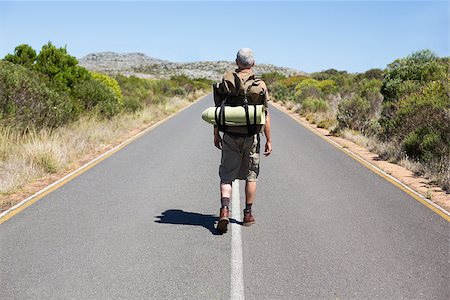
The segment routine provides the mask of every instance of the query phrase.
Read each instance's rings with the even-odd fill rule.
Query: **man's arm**
[[[266,110],[266,122],[264,128],[264,132],[266,139],[265,150],[263,154],[266,156],[270,155],[272,151],[271,129],[271,123],[270,116],[268,108],[268,102],[270,98],[269,96],[268,89],[265,83],[266,82],[263,82],[263,86],[265,93],[264,101],[264,105]]]
[[[219,127],[215,125],[214,128],[214,143],[215,147],[219,148],[217,149],[222,149],[222,143],[218,128]]]
[[[265,149],[264,154],[266,156],[270,155],[272,151],[272,144],[271,137],[270,124],[271,126],[270,120],[270,116],[269,111],[267,111],[266,120],[266,122],[264,128],[264,132],[266,139]]]

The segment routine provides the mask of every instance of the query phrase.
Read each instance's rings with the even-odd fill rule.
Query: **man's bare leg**
[[[221,199],[221,206],[217,228],[218,232],[225,233],[227,230],[227,226],[229,222],[229,205],[231,196],[232,188],[232,184],[222,183],[220,187]]]
[[[254,199],[256,194],[256,181],[246,181],[245,191],[246,197],[246,205],[251,204],[249,205],[253,204]]]
[[[232,186],[231,184],[223,183],[220,187],[221,197],[231,198]]]

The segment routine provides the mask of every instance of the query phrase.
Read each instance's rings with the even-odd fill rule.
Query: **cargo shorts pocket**
[[[253,137],[255,138],[254,139],[253,144],[249,154],[248,169],[247,180],[250,181],[257,181],[259,174],[260,166],[259,168],[260,162],[260,135],[258,134]]]

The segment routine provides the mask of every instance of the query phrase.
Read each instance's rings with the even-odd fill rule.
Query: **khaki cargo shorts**
[[[222,183],[226,183],[230,184],[235,179],[251,181],[257,181],[259,173],[260,149],[260,133],[249,137],[241,136],[225,133],[222,140],[222,153],[221,164],[219,170],[219,175]]]

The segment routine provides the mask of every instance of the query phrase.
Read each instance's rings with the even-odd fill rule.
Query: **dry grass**
[[[371,143],[370,139],[354,130],[348,129],[343,129],[341,130],[340,130],[338,135],[343,138],[351,141],[358,145],[363,147],[368,148],[370,147]]]
[[[31,131],[25,134],[19,133],[8,127],[0,127],[0,193],[1,197],[0,202],[1,211],[11,204],[7,196],[12,194],[25,185],[30,183],[37,179],[50,174],[68,171],[73,164],[89,155],[94,154],[117,142],[132,131],[155,122],[163,117],[176,111],[190,102],[180,99],[173,99],[164,105],[149,107],[135,114],[125,114],[117,116],[109,120],[102,120],[92,117],[85,117],[74,123],[52,130],[45,129],[38,131]]]
[[[424,173],[423,165],[417,162],[411,160],[405,157],[399,160],[397,164],[404,167],[412,172],[417,175],[420,175]]]
[[[302,105],[298,103],[297,103],[293,105],[292,110],[294,113],[301,113],[301,111]]]
[[[337,124],[336,118],[335,118],[331,115],[328,113],[321,112],[318,112],[314,113],[309,113],[303,114],[307,121],[312,124],[316,124],[319,128],[323,128],[332,131],[336,128]]]
[[[295,104],[295,103],[291,101],[287,101],[283,104],[288,110],[292,110],[294,108]]]
[[[413,160],[400,151],[401,146],[394,142],[382,142],[372,137],[368,137],[358,132],[349,129],[339,130],[339,136],[351,141],[367,149],[372,152],[376,153],[383,159],[404,167],[419,176],[421,176],[440,186],[443,190],[450,191],[450,167],[447,160],[443,159],[443,161],[426,164]]]

